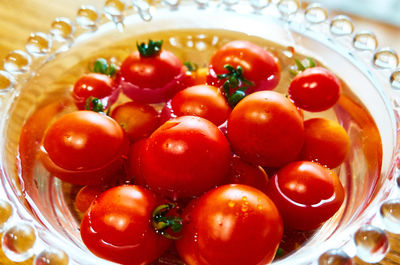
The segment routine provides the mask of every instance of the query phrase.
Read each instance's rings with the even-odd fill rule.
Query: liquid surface
[[[23,127],[19,148],[19,159],[17,163],[22,188],[33,211],[39,212],[38,216],[46,225],[54,227],[62,235],[81,247],[79,232],[79,225],[82,214],[75,207],[73,202],[76,194],[81,187],[62,182],[57,179],[49,178],[49,174],[36,159],[41,139],[47,127],[55,118],[63,113],[73,111],[75,107],[69,95],[75,81],[83,74],[89,72],[89,66],[99,57],[105,58],[112,61],[118,65],[132,52],[136,49],[136,43],[145,42],[149,39],[164,41],[163,48],[172,52],[178,56],[182,62],[191,62],[203,67],[207,67],[210,56],[220,47],[231,40],[244,39],[256,43],[271,52],[279,59],[281,66],[281,79],[275,91],[286,93],[289,84],[293,76],[290,70],[295,66],[294,59],[304,60],[306,56],[298,54],[290,47],[283,47],[263,39],[236,32],[196,29],[153,33],[128,38],[111,44],[105,49],[100,49],[88,54],[84,49],[71,51],[54,60],[62,60],[70,55],[75,59],[65,64],[62,74],[55,74],[51,72],[51,67],[45,67],[39,72],[39,76],[27,84],[29,93],[38,95],[35,99],[35,106],[30,110],[32,114]],[[342,224],[350,222],[360,214],[368,205],[369,201],[374,195],[374,187],[379,178],[382,159],[382,152],[380,134],[373,120],[366,109],[348,87],[343,83],[343,91],[338,103],[328,111],[313,113],[304,112],[305,120],[314,117],[323,117],[338,121],[345,129],[351,138],[351,151],[346,162],[336,169],[347,192],[347,198],[341,209],[331,221],[322,230],[309,233],[286,232],[282,246],[285,254],[297,249],[308,240],[312,242],[317,238],[326,238]],[[172,250],[164,256],[155,264],[181,264],[176,258],[176,251]],[[117,104],[128,100],[125,96],[121,95]],[[45,86],[45,93],[38,93],[39,86]],[[47,207],[50,201],[51,207]],[[157,107],[162,108],[162,104]]]

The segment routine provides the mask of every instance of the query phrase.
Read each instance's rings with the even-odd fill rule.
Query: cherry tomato
[[[217,87],[205,85],[196,85],[198,86],[189,87],[177,93],[171,100],[170,105],[166,105],[163,111],[166,112],[165,108],[171,105],[170,116],[182,116],[189,115],[202,117],[212,122],[216,125],[220,125],[227,120],[231,110],[225,98]]]
[[[248,265],[269,264],[273,259],[283,234],[283,226],[281,217],[274,203],[262,192],[252,187],[239,184],[232,184],[218,187],[208,192],[193,203],[189,204],[183,213],[183,237],[175,243],[182,259],[189,265]]]
[[[127,57],[122,63],[118,77],[119,84],[125,94],[133,100],[143,103],[155,103],[164,102],[171,98],[176,92],[183,88],[183,79],[185,75],[185,68],[179,59],[171,52],[164,50],[161,49],[149,55],[143,55],[142,52],[136,51]]]
[[[308,111],[315,112],[326,110],[333,106],[339,99],[341,92],[341,85],[339,80],[335,75],[325,68],[321,67],[313,67],[306,69],[297,75],[292,81],[289,86],[289,91],[288,89],[289,96],[296,106]]]
[[[280,167],[287,163],[296,159],[302,147],[304,140],[304,130],[302,117],[294,105],[286,98],[282,94],[271,91],[260,91],[252,94],[244,98],[232,111],[227,123],[228,138],[234,151],[238,155],[243,159],[253,164],[265,167]]]
[[[105,110],[114,103],[117,99],[120,91],[117,87],[113,85],[113,81],[112,78],[104,74],[96,73],[90,73],[84,75],[77,80],[75,84],[72,92],[72,96],[76,105],[77,105],[78,109],[82,110],[86,109],[87,100],[91,97],[99,99]]]
[[[160,204],[160,200],[151,192],[143,187],[131,185],[124,185],[111,188],[98,197],[84,216],[81,223],[81,236],[84,243],[95,255],[117,263],[138,265],[141,264],[149,264],[163,254],[163,253],[169,246],[171,241],[156,233],[151,221],[152,214],[155,208]]]
[[[331,170],[316,163],[308,161],[299,161],[290,163],[282,168],[271,178],[267,188],[267,194],[274,202],[282,215],[285,225],[291,228],[299,230],[310,230],[315,229],[331,217],[337,212],[344,200],[344,189],[337,175]]]
[[[117,106],[111,113],[111,117],[117,121],[126,132],[131,141],[136,141],[140,139],[148,137],[159,125],[159,115],[157,111],[152,106],[145,104],[135,102],[131,101]]]
[[[120,168],[125,160],[128,149],[128,140],[121,126],[114,120],[105,115],[90,111],[76,111],[62,116],[51,125],[44,136],[40,156],[45,167],[57,177],[72,184],[89,185],[101,184],[111,177],[116,177],[116,173]]]
[[[341,125],[334,121],[322,118],[313,118],[304,122],[305,134],[305,140],[300,155],[300,159],[313,161],[328,167],[329,168],[334,168],[340,165],[345,159],[350,149],[350,140],[345,130]]]
[[[214,124],[207,120],[199,117],[189,116],[182,116],[167,122],[156,130],[148,139],[142,152],[141,163],[141,169],[147,185],[154,191],[170,197],[174,199],[199,195],[221,183],[225,178],[229,170],[230,156],[230,148],[227,140],[221,131]]]
[[[184,83],[185,87],[188,87],[198,85],[203,85],[207,83],[208,68],[204,67],[200,67],[200,68],[193,69],[192,71],[189,70],[185,72],[185,76]]]
[[[141,169],[141,158],[144,147],[146,140],[147,139],[141,139],[131,145],[128,154],[127,173],[128,177],[133,179],[134,183],[137,185],[145,186],[145,182]]]
[[[81,212],[86,212],[86,211],[90,206],[93,201],[102,193],[107,189],[103,186],[85,186],[80,189],[75,198],[75,205],[77,209]]]
[[[246,91],[246,93],[250,93],[261,90],[270,90],[276,87],[280,78],[280,65],[278,59],[272,54],[256,44],[247,41],[237,40],[228,43],[218,49],[211,59],[209,65],[209,71],[208,84],[221,85],[221,81],[219,81],[217,76],[226,73],[225,65],[230,65],[234,68],[240,66],[243,70],[243,77],[248,80],[254,83],[254,86],[250,86]]]
[[[227,183],[236,184],[243,184],[254,187],[264,192],[265,192],[267,186],[268,180],[268,176],[262,167],[253,165],[243,160],[237,156],[232,156],[230,166],[230,171],[227,179]]]

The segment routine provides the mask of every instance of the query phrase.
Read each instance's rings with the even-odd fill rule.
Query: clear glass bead
[[[35,33],[32,33],[28,39],[26,43],[25,48],[27,52],[33,55],[44,55],[50,52],[52,45],[51,39],[47,34],[39,32]]]
[[[354,264],[352,258],[347,255],[343,250],[337,249],[332,249],[334,250],[329,250],[324,253],[319,257],[318,261],[318,265],[352,265]]]
[[[320,4],[316,3],[312,4],[311,4],[306,8],[305,13],[305,17],[308,22],[315,23],[321,23],[325,21],[328,17],[328,15],[327,10],[323,8]]]
[[[400,69],[396,69],[398,70],[393,71],[390,77],[390,82],[393,89],[400,90]],[[398,180],[399,182],[399,179]],[[400,188],[400,185],[399,186]]]
[[[5,231],[2,237],[2,248],[4,252],[8,259],[15,262],[20,262],[29,259],[33,254],[33,249],[36,239],[36,234],[35,230],[31,225],[24,223],[14,225]]]
[[[4,94],[9,92],[13,89],[16,82],[15,78],[8,72],[0,70],[0,94]]]
[[[97,28],[97,24],[99,21],[100,16],[96,8],[92,6],[82,6],[78,11],[75,19],[77,24],[83,28],[91,30],[96,30]]]
[[[363,50],[367,50],[372,51],[376,49],[378,45],[378,42],[376,36],[371,32],[367,31],[363,31],[356,34],[353,39],[353,45],[356,49]]]
[[[6,55],[6,56],[4,60],[4,69],[7,71],[11,73],[24,73],[28,71],[32,61],[30,56],[26,52],[19,50],[15,50]]]
[[[54,20],[51,25],[50,33],[53,37],[54,38],[58,40],[65,40],[70,39],[72,38],[75,31],[75,27],[73,22],[70,19],[62,17],[59,17]]]
[[[369,263],[375,263],[381,261],[386,255],[389,250],[389,242],[388,237],[385,232],[381,229],[370,225],[364,225],[356,232],[354,236],[354,240],[356,247],[356,255],[362,260]]]
[[[399,58],[397,54],[393,49],[389,48],[382,48],[375,52],[373,59],[373,63],[375,67],[383,69],[394,69],[398,66],[399,62]]]
[[[126,9],[126,5],[125,1],[121,0],[107,0],[105,3],[104,7],[104,11],[107,17],[115,23],[121,23],[123,22],[125,7]]]
[[[33,265],[68,265],[69,261],[69,257],[68,256],[64,251],[57,249],[52,248],[50,249],[46,249],[44,250],[36,256],[33,262]]]
[[[340,15],[333,18],[330,24],[330,32],[335,35],[339,35],[339,36],[352,34],[354,30],[354,26],[353,23],[350,18],[344,15]]]
[[[280,0],[277,6],[279,11],[283,17],[286,17],[294,14],[299,10],[300,6],[299,1],[297,0]]]
[[[0,233],[4,231],[4,227],[9,220],[12,215],[13,211],[13,209],[12,205],[8,202],[0,199]]]
[[[382,218],[386,230],[387,230],[394,233],[400,233],[400,199],[393,199],[383,203],[380,208],[380,214]]]

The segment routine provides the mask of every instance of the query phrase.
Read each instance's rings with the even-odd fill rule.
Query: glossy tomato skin
[[[339,99],[341,92],[341,87],[340,80],[331,72],[327,69],[322,67],[311,67],[313,68],[308,68],[301,72],[294,78],[289,86],[288,93],[291,100],[300,108],[308,111],[315,112],[326,110],[333,106]]]
[[[246,92],[247,93],[251,93],[255,91],[266,90],[270,90],[275,88],[279,82],[280,76],[280,64],[277,58],[271,53],[256,44],[247,41],[237,40],[226,44],[216,51],[212,57],[209,64],[209,70],[208,83],[216,86],[221,85],[220,79],[219,81],[217,75],[223,74],[228,71],[223,67],[228,64],[234,67],[241,66],[244,73],[244,78],[254,83],[256,86],[250,86]]]
[[[304,140],[304,129],[302,116],[293,104],[282,94],[272,91],[258,91],[244,98],[232,111],[227,124],[227,134],[234,152],[243,159],[250,163],[267,167],[280,167],[291,161],[296,159],[302,147]]]
[[[75,207],[81,212],[86,212],[89,208],[92,202],[102,193],[106,190],[106,187],[98,185],[99,186],[85,186],[80,189],[75,198]]]
[[[141,158],[141,169],[146,183],[150,189],[157,193],[160,193],[174,199],[194,196],[199,195],[214,187],[222,182],[226,176],[229,170],[230,154],[230,148],[227,140],[221,131],[214,124],[207,120],[199,117],[189,116],[183,116],[166,122],[153,133],[147,140]]]
[[[187,87],[198,85],[203,85],[207,84],[208,68],[204,67],[199,67],[201,68],[196,69],[193,71],[186,71],[184,81],[184,86]]]
[[[85,110],[87,101],[91,97],[100,99],[100,100],[105,110],[109,107],[117,100],[120,90],[116,85],[115,87],[112,78],[104,74],[96,73],[90,73],[84,75],[77,80],[75,84],[72,92],[72,96],[76,105],[80,110]]]
[[[145,186],[146,185],[141,168],[141,163],[142,152],[143,152],[146,141],[146,139],[142,139],[130,145],[128,155],[128,159],[126,169],[128,178],[133,180],[135,185]]]
[[[182,259],[189,265],[249,265],[268,264],[273,260],[283,234],[283,226],[281,217],[274,203],[262,192],[252,187],[239,184],[232,184],[218,187],[208,192],[197,200],[187,206],[182,215],[184,222],[182,238],[176,243],[178,251]]]
[[[189,87],[177,93],[171,100],[171,109],[177,117],[186,115],[202,117],[212,122],[218,126],[227,120],[231,110],[225,98],[217,87],[206,85],[198,85],[196,86]]]
[[[109,189],[97,198],[83,218],[81,224],[81,236],[84,243],[95,255],[114,262],[134,265],[149,264],[159,257],[170,246],[171,242],[159,234],[157,234],[151,224],[151,218],[153,210],[160,204],[160,200],[151,192],[143,187],[132,185],[123,185]]]
[[[344,200],[344,189],[337,175],[331,170],[316,163],[308,161],[296,161],[289,164],[282,168],[271,178],[267,188],[267,194],[278,208],[287,227],[298,230],[312,230],[317,228],[337,212]]]
[[[155,108],[147,104],[137,103],[139,102],[130,101],[117,106],[113,110],[111,113],[111,117],[117,121],[125,131],[132,142],[134,142],[147,137],[160,125],[159,115]]]
[[[58,119],[49,127],[44,136],[40,151],[40,157],[44,165],[52,174],[69,183],[81,185],[92,185],[101,184],[113,177],[116,177],[118,172],[125,161],[128,150],[128,140],[125,133],[119,124],[108,116],[91,111],[77,111],[63,115]]]
[[[300,156],[301,160],[306,160],[313,161],[332,169],[340,165],[346,158],[350,149],[350,141],[346,131],[340,124],[334,121],[323,118],[315,118],[304,121],[305,133],[305,139]]]
[[[138,51],[134,52],[125,59],[122,64],[117,78],[119,86],[126,95],[133,100],[143,103],[155,103],[164,102],[171,98],[176,92],[183,88],[183,80],[185,76],[185,68],[178,58],[172,53],[168,51],[162,50],[159,54],[151,57],[141,57]]]

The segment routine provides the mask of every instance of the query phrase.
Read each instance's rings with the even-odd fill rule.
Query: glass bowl
[[[354,26],[350,18],[344,15],[328,18],[327,11],[318,4],[309,4],[303,9],[296,0],[269,1],[265,0],[242,1],[238,0],[211,1],[207,0],[184,1],[170,0],[149,4],[145,1],[135,0],[129,3],[121,0],[108,0],[101,12],[91,6],[81,6],[74,21],[66,18],[56,18],[51,26],[50,33],[32,33],[27,42],[25,51],[15,50],[4,58],[4,70],[0,70],[0,116],[0,134],[1,179],[0,192],[0,230],[3,234],[1,243],[5,254],[11,261],[19,262],[34,257],[34,264],[111,264],[94,256],[81,241],[79,231],[79,215],[74,209],[70,199],[78,189],[51,176],[36,160],[36,152],[21,155],[19,151],[20,137],[24,124],[30,122],[40,128],[43,115],[31,120],[31,115],[39,108],[56,99],[57,107],[68,111],[72,108],[67,96],[76,77],[86,71],[88,63],[100,56],[119,62],[133,50],[137,39],[146,39],[162,34],[169,49],[184,49],[182,60],[204,61],[217,48],[233,36],[261,42],[266,41],[272,43],[269,49],[278,54],[280,60],[288,62],[299,54],[311,57],[335,72],[348,87],[345,95],[333,109],[322,114],[339,121],[349,134],[352,146],[348,159],[336,169],[346,190],[346,199],[339,212],[308,238],[301,247],[273,264],[352,264],[355,256],[369,264],[382,260],[390,249],[387,232],[400,233],[400,195],[398,186],[399,168],[398,117],[400,82],[399,58],[391,48],[378,48],[376,37],[372,32],[354,32]],[[40,141],[33,132],[29,145],[38,145]],[[289,77],[283,73],[280,87],[284,87]],[[161,261],[165,264],[176,264],[172,260]]]

